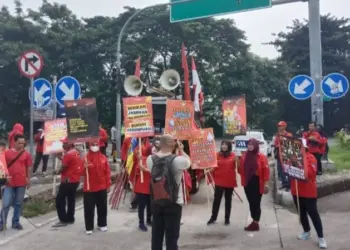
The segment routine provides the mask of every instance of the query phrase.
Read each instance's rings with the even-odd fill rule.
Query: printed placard
[[[166,116],[164,134],[170,134],[177,139],[182,140],[186,140],[190,139],[192,130],[193,130],[194,110],[193,101],[171,100],[167,100],[166,109]]]
[[[67,137],[67,126],[66,119],[62,118],[64,119],[59,119],[48,121],[45,122],[44,127],[44,154],[52,154],[59,153],[63,152],[62,144],[61,140]]]
[[[245,96],[243,95],[241,96],[233,97],[229,99],[223,101],[222,105],[223,119],[223,123],[224,137],[230,136],[234,136],[239,134],[243,134],[245,133],[247,129],[246,108],[246,103]]]
[[[125,133],[125,138],[132,137],[145,137],[154,136],[153,112],[152,105],[152,96],[146,96],[144,97],[131,97],[123,98],[124,123]]]
[[[217,167],[217,158],[215,140],[213,130],[212,128],[206,128],[204,129],[199,129],[193,130],[191,134],[191,138],[189,141],[191,161],[192,161],[192,169],[203,169]]]
[[[280,160],[283,165],[284,169],[289,176],[301,180],[307,180],[307,166],[305,154],[305,148],[303,147],[302,140],[298,138],[279,135],[279,140]]]

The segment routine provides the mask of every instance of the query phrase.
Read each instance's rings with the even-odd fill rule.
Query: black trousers
[[[225,220],[229,220],[230,218],[231,211],[232,201],[233,188],[228,188],[222,187],[215,185],[214,199],[212,208],[212,212],[211,219],[213,220],[217,220],[217,218],[221,202],[223,194],[225,194]]]
[[[317,199],[315,198],[307,198],[299,197],[299,201],[300,211],[299,210],[300,215],[300,219],[304,232],[310,232],[311,228],[309,223],[308,216],[309,215],[312,221],[316,231],[319,238],[323,238],[323,228],[320,216],[317,207]],[[296,196],[292,196],[296,207],[298,210],[297,198]]]
[[[131,207],[132,209],[136,209],[138,206],[138,202],[137,195],[136,193],[131,203]]]
[[[103,155],[107,156],[106,150],[107,148],[105,145],[104,147],[100,147],[100,151]]]
[[[146,194],[138,193],[136,194],[136,198],[138,202],[138,210],[139,224],[144,224],[144,214],[146,208],[146,218],[147,222],[151,222],[151,199],[150,195]]]
[[[35,159],[33,167],[33,173],[37,173],[35,172],[37,171],[41,161],[43,162],[42,172],[46,172],[47,171],[47,167],[48,163],[49,155],[43,155],[43,153],[41,152],[36,152]]]
[[[97,226],[99,227],[103,227],[107,226],[107,190],[100,190],[102,191],[92,192],[84,192],[84,214],[86,231],[92,231],[94,228],[94,224],[95,206],[97,209]]]
[[[152,206],[153,219],[152,226],[152,237],[151,250],[163,250],[163,240],[165,234],[166,240],[166,250],[178,250],[178,241],[180,234],[180,227],[182,212],[182,206],[178,204],[174,204],[167,206],[162,206],[154,204]]]
[[[76,191],[79,185],[79,183],[61,183],[59,187],[59,190],[56,197],[56,208],[59,220],[64,223],[74,223],[75,219],[74,217],[75,213]]]
[[[253,175],[247,184],[244,188],[247,199],[249,204],[250,212],[251,216],[254,221],[258,222],[260,221],[261,213],[261,204],[262,194],[260,194],[259,181],[259,177],[255,175]]]
[[[317,173],[319,174],[323,172],[322,169],[322,154],[318,153],[313,153],[313,154],[315,157],[317,161]]]

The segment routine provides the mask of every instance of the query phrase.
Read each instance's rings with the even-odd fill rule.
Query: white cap
[[[304,148],[308,148],[306,139],[303,138],[301,139],[303,144]]]

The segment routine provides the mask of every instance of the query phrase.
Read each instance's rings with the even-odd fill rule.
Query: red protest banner
[[[213,130],[212,128],[201,129],[193,130],[191,134],[191,138],[189,141],[191,161],[192,161],[192,169],[203,169],[217,167],[217,158],[215,140]]]
[[[63,152],[62,144],[61,140],[67,137],[67,127],[66,120],[64,117],[63,119],[59,119],[48,121],[45,122],[44,129],[44,154],[52,154],[59,153]]]

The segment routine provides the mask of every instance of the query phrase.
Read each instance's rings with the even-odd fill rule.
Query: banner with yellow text
[[[246,133],[247,127],[246,103],[246,102],[244,94],[243,96],[239,96],[228,99],[223,101],[222,105],[223,119],[223,131],[224,137],[234,136],[239,134],[243,134]]]

